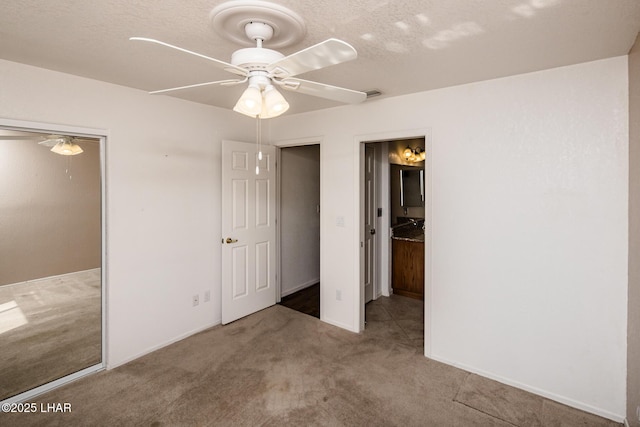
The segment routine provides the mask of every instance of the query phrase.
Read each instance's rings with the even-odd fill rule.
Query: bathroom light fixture
[[[67,156],[76,155],[82,153],[83,149],[78,145],[73,142],[68,137],[62,137],[59,142],[52,147],[50,151],[54,152],[54,153]]]
[[[420,162],[425,160],[426,155],[425,150],[420,147],[412,148],[408,145],[403,152],[403,154],[406,160],[412,162]]]

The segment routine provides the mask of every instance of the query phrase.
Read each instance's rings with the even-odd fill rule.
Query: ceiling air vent
[[[365,91],[366,95],[367,95],[367,99],[382,95],[382,94],[383,93],[376,89],[371,89],[373,90],[369,90]]]

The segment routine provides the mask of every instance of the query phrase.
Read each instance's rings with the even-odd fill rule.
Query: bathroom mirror
[[[424,171],[420,168],[402,168],[400,171],[400,185],[401,207],[420,207],[424,206]]]
[[[0,402],[30,391],[46,384],[102,364],[102,306],[102,220],[101,137],[26,131],[13,128],[0,128],[0,392]]]

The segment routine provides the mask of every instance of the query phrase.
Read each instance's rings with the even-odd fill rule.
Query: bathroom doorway
[[[407,304],[420,306],[423,314],[412,327],[412,334],[417,331],[424,340],[425,356],[430,354],[430,324],[429,320],[430,290],[430,214],[431,210],[430,173],[431,169],[430,146],[430,131],[419,132],[413,131],[364,136],[357,141],[360,153],[358,174],[359,186],[360,273],[359,278],[360,306],[360,330],[366,329],[366,315],[373,316],[378,320],[383,313],[384,301],[390,298],[410,298]],[[394,258],[395,239],[403,244],[420,246],[421,250],[414,251],[415,248],[396,248],[395,255],[404,255],[405,266],[400,265],[400,260]],[[403,293],[401,287],[395,288],[400,279],[409,279],[414,287]],[[370,302],[367,285],[371,280],[374,284]],[[372,163],[375,168],[373,177],[370,176]],[[394,275],[394,266],[402,277]],[[392,319],[402,322],[406,319]]]

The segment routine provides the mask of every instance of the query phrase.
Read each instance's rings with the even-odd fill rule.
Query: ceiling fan
[[[82,153],[83,149],[78,144],[78,142],[94,142],[94,140],[77,137],[53,134],[47,135],[35,135],[0,135],[0,140],[29,140],[38,141],[37,143],[46,147],[50,147],[52,152],[62,155],[76,155]]]
[[[223,61],[154,39],[142,37],[131,37],[130,40],[154,43],[208,60],[216,67],[236,75],[235,79],[220,80],[153,91],[149,93],[156,94],[191,88],[213,85],[228,86],[249,83],[233,110],[251,117],[265,119],[279,116],[288,109],[289,105],[277,88],[345,103],[358,103],[367,99],[367,93],[302,79],[295,76],[308,72],[355,59],[358,53],[351,45],[341,40],[332,38],[287,56],[277,51],[263,47],[263,43],[273,42],[273,46],[286,46],[298,41],[305,33],[304,23],[298,15],[283,6],[263,1],[251,0],[247,1],[237,0],[221,4],[211,11],[211,18],[214,28],[224,37],[238,43],[255,43],[255,47],[243,48],[233,52],[230,63]]]

